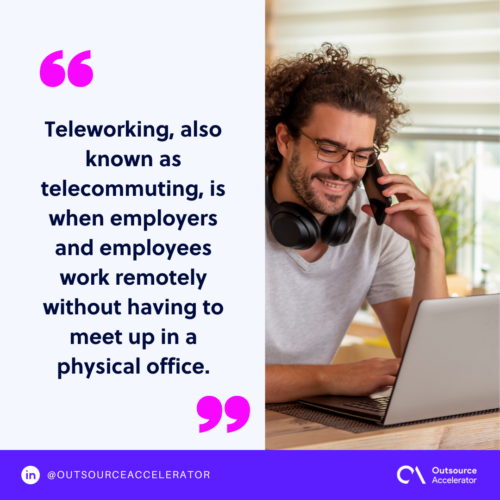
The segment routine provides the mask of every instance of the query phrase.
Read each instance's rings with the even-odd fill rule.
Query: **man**
[[[374,65],[366,58],[354,64],[348,60],[348,49],[324,44],[320,51],[278,61],[266,73],[266,175],[272,179],[272,192],[277,203],[294,202],[309,210],[320,223],[342,212],[348,203],[357,217],[355,229],[348,244],[332,247],[320,240],[307,250],[295,250],[280,245],[273,236],[267,219],[266,262],[266,402],[284,402],[321,394],[348,395],[368,395],[393,385],[417,307],[421,300],[448,296],[445,275],[444,251],[439,225],[430,201],[407,176],[390,174],[381,161],[384,176],[379,181],[385,188],[383,195],[396,197],[399,202],[388,208],[384,226],[376,225],[365,192],[357,188],[366,170],[356,165],[359,152],[385,150],[391,133],[401,122],[400,118],[409,110],[394,97],[402,78]],[[371,304],[382,324],[397,359],[371,359],[353,363],[330,365],[353,317],[365,299]],[[322,161],[321,147],[335,153],[334,161]],[[412,256],[409,241],[415,249],[415,262]]]

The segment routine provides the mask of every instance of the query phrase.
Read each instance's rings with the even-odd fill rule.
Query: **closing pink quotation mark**
[[[91,51],[87,50],[78,54],[71,59],[68,68],[68,78],[71,84],[77,87],[84,87],[90,84],[93,78],[93,71],[91,67],[81,62],[91,58]],[[40,77],[43,83],[49,87],[57,87],[62,84],[66,76],[64,68],[54,62],[63,58],[63,51],[59,50],[48,55],[42,62],[40,69]]]
[[[228,417],[237,421],[227,425],[227,432],[234,432],[240,429],[248,422],[250,414],[250,406],[247,400],[240,396],[234,396],[227,400],[225,407],[225,412]]]
[[[200,433],[209,431],[218,425],[222,416],[222,404],[216,397],[210,396],[206,396],[199,400],[197,407],[197,412],[200,417],[208,420],[207,422],[199,425],[199,431]],[[226,401],[225,408],[225,412],[228,417],[237,421],[227,425],[227,432],[234,432],[242,428],[248,422],[250,414],[250,406],[247,400],[240,396],[233,396]]]
[[[211,396],[204,396],[198,403],[197,408],[197,412],[200,417],[208,420],[207,422],[199,425],[199,431],[200,433],[209,431],[210,430],[217,426],[221,419],[223,410],[221,402],[215,397]]]

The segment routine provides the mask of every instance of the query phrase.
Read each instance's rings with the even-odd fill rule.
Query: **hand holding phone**
[[[375,164],[371,167],[366,168],[366,172],[362,179],[375,220],[378,225],[382,225],[384,222],[387,214],[385,209],[392,205],[392,196],[387,197],[382,194],[382,191],[388,186],[384,186],[378,183],[377,178],[384,176],[378,159]]]

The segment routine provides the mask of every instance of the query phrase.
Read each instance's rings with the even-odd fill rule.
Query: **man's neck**
[[[314,245],[314,246],[306,250],[295,250],[303,259],[310,263],[316,262],[326,253],[328,249],[328,245],[320,240]]]

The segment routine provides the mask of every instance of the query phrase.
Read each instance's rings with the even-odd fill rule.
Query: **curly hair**
[[[406,123],[400,118],[409,111],[408,107],[397,101],[396,94],[403,79],[401,75],[393,75],[386,69],[375,66],[373,59],[362,57],[356,62],[348,61],[349,51],[344,45],[335,47],[329,43],[324,43],[319,50],[306,54],[299,54],[294,57],[278,59],[273,65],[266,67],[266,126],[266,176],[274,175],[281,165],[282,158],[277,146],[275,129],[278,123],[284,123],[294,141],[299,138],[299,130],[307,123],[315,104],[329,104],[341,109],[368,115],[376,119],[374,142],[379,149],[386,152],[390,134]]]

